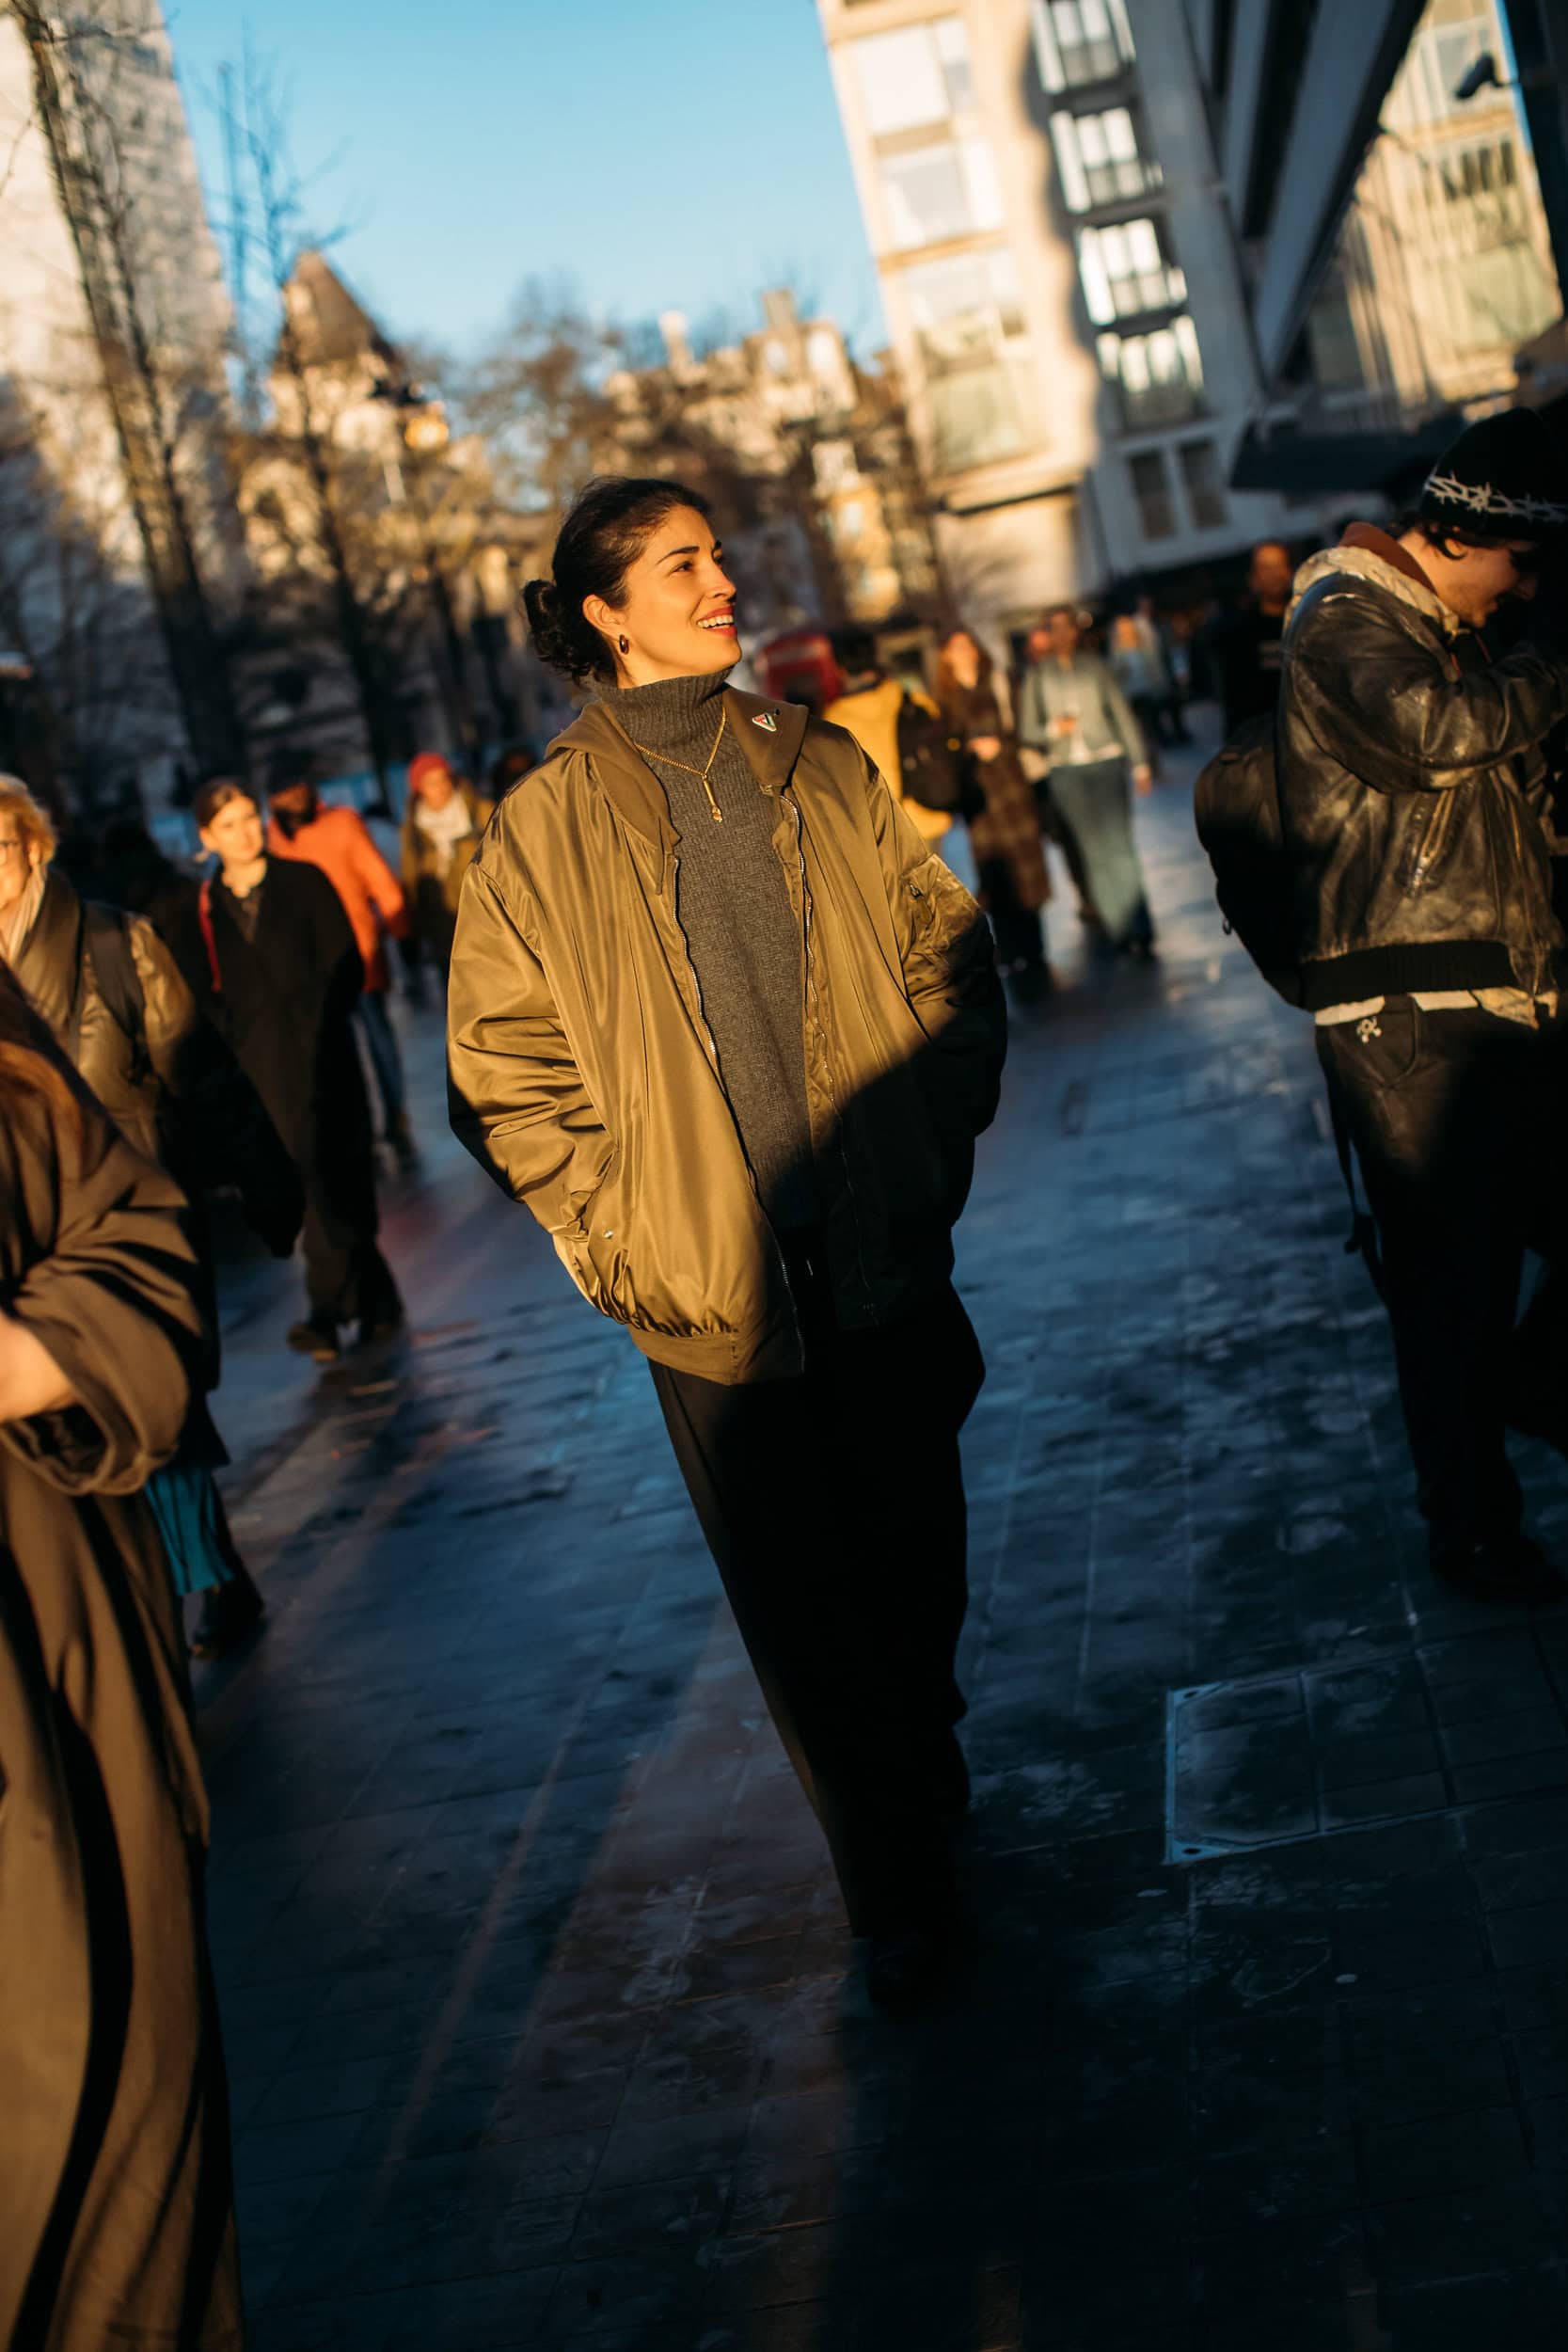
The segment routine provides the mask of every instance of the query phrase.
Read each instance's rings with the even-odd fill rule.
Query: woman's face
[[[626,574],[619,607],[594,596],[584,600],[585,617],[610,640],[623,682],[647,684],[659,678],[705,675],[732,666],[740,656],[734,612],[736,590],[722,564],[722,548],[706,520],[692,508],[677,508],[656,527]],[[627,639],[627,651],[621,652],[618,640]]]
[[[1058,659],[1067,660],[1075,654],[1079,642],[1079,630],[1075,620],[1069,612],[1062,612],[1052,615],[1049,624],[1052,650]]]
[[[200,832],[202,846],[219,858],[225,869],[243,868],[257,862],[264,852],[264,831],[259,808],[247,796],[228,802]]]
[[[0,807],[0,913],[6,913],[21,898],[40,861],[41,846],[25,835],[15,808]]]
[[[977,683],[980,665],[979,651],[974,640],[965,631],[956,631],[946,640],[942,657],[951,674],[961,688],[971,689]]]
[[[455,782],[449,769],[426,771],[420,778],[418,796],[434,811],[440,811],[450,803],[456,789]]]

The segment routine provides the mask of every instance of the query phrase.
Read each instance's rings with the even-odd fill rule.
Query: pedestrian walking
[[[1528,645],[1495,663],[1480,632],[1505,596],[1530,597],[1542,554],[1568,539],[1568,476],[1540,419],[1515,408],[1468,427],[1437,463],[1412,515],[1391,532],[1360,523],[1301,568],[1286,638],[1278,727],[1278,800],[1298,924],[1303,989],[1337,1120],[1354,1141],[1376,1228],[1406,1427],[1435,1575],[1479,1598],[1527,1603],[1560,1598],[1567,1589],[1521,1527],[1521,1494],[1506,1451],[1508,1411],[1565,1443],[1565,1359],[1544,1307],[1513,1340],[1524,1248],[1563,1269],[1562,1201],[1568,1179],[1568,1025],[1561,995],[1563,934],[1553,913],[1544,739],[1568,714],[1568,658]]]
[[[862,748],[893,797],[926,840],[934,845],[946,837],[955,822],[954,811],[931,807],[906,794],[899,738],[902,723],[907,733],[911,722],[936,723],[942,714],[929,695],[890,675],[880,661],[875,638],[864,629],[847,629],[834,636],[834,653],[845,680],[843,691],[825,706],[822,716],[830,723],[844,727]]]
[[[1289,548],[1279,541],[1264,540],[1251,550],[1245,602],[1215,619],[1209,642],[1210,661],[1217,682],[1225,733],[1227,738],[1252,719],[1274,714],[1278,699],[1286,612],[1291,598],[1293,570]]]
[[[1136,719],[1104,659],[1083,649],[1078,615],[1064,604],[1046,615],[1051,649],[1029,668],[1022,688],[1019,730],[1022,742],[1050,760],[1049,787],[1053,807],[1076,842],[1085,884],[1103,939],[1111,949],[1145,961],[1153,955],[1154,931],[1132,826],[1131,791],[1147,794],[1153,785],[1147,749]]]
[[[203,847],[219,861],[219,873],[201,886],[198,952],[188,971],[198,999],[250,1079],[298,1170],[305,1195],[303,1237],[309,1313],[287,1333],[290,1345],[325,1362],[337,1357],[344,1327],[356,1323],[361,1343],[389,1338],[404,1320],[397,1285],[376,1242],[378,1224],[370,1109],[352,1029],[364,967],[341,898],[314,863],[273,857],[258,801],[245,786],[224,778],[202,787],[194,805]]]
[[[179,1445],[206,1351],[196,1259],[175,1182],[133,1148],[74,1077],[7,974],[0,972],[0,2079],[5,2085],[0,2153],[0,2341],[16,2352],[90,2352],[104,2345],[165,2345],[172,2352],[238,2352],[243,2341],[225,2075],[203,1917],[207,1806],[188,1710],[174,1597],[144,1487]]]
[[[293,1169],[253,1089],[199,1013],[170,950],[149,923],[109,907],[85,904],[53,861],[55,835],[51,818],[20,780],[0,775],[0,956],[54,1038],[131,1143],[170,1169],[196,1204],[213,1184],[235,1184],[250,1222],[279,1255],[291,1252],[304,1206]],[[156,1473],[149,1488],[179,1596],[203,1595],[202,1613],[192,1646],[199,1656],[220,1655],[254,1632],[265,1605],[233,1537],[214,1472],[230,1460],[205,1399],[218,1385],[217,1323],[210,1243],[198,1208],[195,1230],[205,1287],[203,1303],[214,1345],[174,1459]]]
[[[1162,771],[1157,746],[1164,739],[1162,712],[1168,694],[1157,644],[1149,644],[1134,614],[1119,612],[1112,620],[1107,659],[1113,675],[1135,717],[1147,746],[1151,776],[1158,779]]]
[[[1178,663],[1179,638],[1173,624],[1160,613],[1152,595],[1146,591],[1138,593],[1132,616],[1137,635],[1153,665],[1157,695],[1153,717],[1153,731],[1160,743],[1173,747],[1190,745],[1192,739],[1185,722],[1183,690]]]
[[[401,1053],[388,1010],[390,981],[383,934],[401,941],[407,936],[410,918],[402,884],[375,845],[364,818],[352,808],[324,806],[312,783],[289,763],[271,792],[266,850],[274,859],[310,862],[327,876],[346,910],[361,961],[364,980],[354,1009],[365,1042],[382,1111],[383,1135],[404,1168],[415,1157]]]
[[[951,1230],[970,1185],[974,1138],[993,1116],[1006,1026],[987,926],[848,736],[791,705],[726,685],[738,655],[734,595],[705,501],[676,483],[606,478],[588,485],[562,527],[550,579],[529,583],[526,606],[540,657],[596,695],[496,816],[464,882],[451,976],[448,1034],[454,1127],[483,1166],[546,1227],[577,1286],[647,1355],[672,1442],[779,1731],[826,1832],[855,1933],[872,1938],[871,1988],[881,2001],[912,1997],[942,1966],[954,1919],[950,1822],[966,1797],[954,1652],[965,1608],[965,1511],[958,1436],[983,1376],[977,1343],[951,1283]]]
[[[966,766],[964,809],[979,882],[978,896],[995,934],[998,966],[1022,1003],[1037,1003],[1051,988],[1042,911],[1051,895],[1035,790],[1023,771],[992,658],[970,630],[958,628],[945,637],[938,660],[937,696],[948,731],[963,744]]]
[[[426,753],[410,761],[407,778],[407,803],[402,830],[402,880],[410,916],[410,933],[421,960],[434,963],[443,976],[449,967],[461,882],[495,806],[493,802],[481,796],[467,780],[455,777],[448,761],[439,754]]]

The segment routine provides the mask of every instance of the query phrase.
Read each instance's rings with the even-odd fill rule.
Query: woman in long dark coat
[[[1041,911],[1051,897],[1037,802],[1019,758],[1016,741],[999,695],[991,657],[968,629],[956,629],[943,642],[939,661],[936,694],[946,724],[966,747],[965,814],[976,866],[979,901],[990,917],[995,938],[998,967],[1022,1001],[1037,1000],[1051,986]]]
[[[220,860],[220,874],[201,887],[197,942],[187,944],[183,961],[198,1001],[224,1035],[297,1166],[307,1195],[303,1236],[309,1312],[289,1331],[290,1344],[325,1361],[337,1357],[341,1327],[357,1321],[362,1341],[388,1337],[403,1323],[403,1302],[379,1247],[371,1115],[351,1023],[364,977],[361,960],[342,902],[325,875],[306,861],[269,859],[261,812],[253,794],[236,782],[223,780],[205,787],[194,804],[203,845]]]
[[[150,922],[82,901],[54,862],[55,840],[51,818],[19,779],[0,774],[0,954],[54,1039],[131,1143],[174,1172],[195,1204],[210,1182],[237,1184],[249,1220],[278,1256],[291,1254],[304,1206],[297,1176],[250,1084],[196,1007],[169,949]],[[202,1394],[197,1395],[177,1458],[154,1477],[149,1488],[179,1594],[203,1593],[203,1614],[192,1646],[197,1655],[218,1655],[241,1643],[260,1623],[265,1604],[239,1551],[213,1473],[230,1459]],[[203,1311],[215,1336],[217,1319],[210,1245],[201,1222],[196,1228],[207,1288]],[[215,1389],[220,1372],[215,1339],[205,1388]]]
[[[186,1706],[175,1601],[150,1508],[139,1490],[177,1446],[205,1347],[194,1256],[174,1182],[131,1148],[70,1072],[6,975],[0,973],[0,2341],[13,2352],[83,2352],[112,2344],[157,2344],[171,2352],[237,2352],[242,2335],[224,2074],[201,1911],[207,1809]]]

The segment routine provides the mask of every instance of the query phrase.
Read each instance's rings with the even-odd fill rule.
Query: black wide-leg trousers
[[[807,1367],[802,1377],[730,1387],[656,1364],[651,1369],[675,1454],[777,1729],[826,1834],[854,1933],[879,1935],[919,1922],[949,1899],[951,1861],[942,1803],[954,1792],[956,1723],[965,1709],[954,1669],[967,1603],[966,1510],[958,1437],[985,1375],[977,1339],[950,1285],[922,1313],[875,1332],[841,1332],[807,1315]]]

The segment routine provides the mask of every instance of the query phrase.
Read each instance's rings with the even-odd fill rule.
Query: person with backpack
[[[356,1323],[359,1343],[372,1343],[394,1337],[405,1321],[402,1298],[377,1240],[379,1223],[370,1104],[352,1030],[364,976],[359,950],[341,897],[313,861],[274,857],[258,797],[245,783],[221,777],[202,787],[192,804],[202,845],[218,865],[198,894],[197,946],[184,970],[200,1004],[250,1079],[297,1170],[306,1196],[302,1235],[309,1312],[288,1329],[289,1345],[325,1364],[338,1359],[344,1327]]]
[[[959,807],[958,747],[944,726],[938,707],[927,694],[895,678],[881,664],[874,637],[865,629],[847,628],[834,634],[832,651],[846,680],[842,692],[824,707],[823,721],[845,728],[859,744],[922,836],[935,848],[949,834]],[[911,782],[936,794],[929,804],[905,787],[905,753],[911,754]],[[927,770],[940,780],[927,784]]]
[[[1375,1227],[1406,1428],[1435,1576],[1483,1601],[1538,1604],[1568,1597],[1568,1586],[1521,1528],[1522,1495],[1505,1448],[1505,1416],[1529,1417],[1530,1375],[1513,1327],[1526,1247],[1560,1270],[1568,1252],[1561,1208],[1568,1173],[1568,1029],[1562,931],[1554,914],[1544,739],[1568,714],[1568,657],[1528,644],[1494,662],[1481,631],[1505,597],[1531,598],[1542,560],[1568,543],[1568,472],[1539,417],[1517,407],[1470,425],[1437,461],[1413,513],[1388,531],[1359,523],[1300,569],[1285,637],[1277,731],[1278,806],[1298,999],[1311,1014],[1337,1126],[1354,1143]],[[1523,1340],[1536,1344],[1536,1413],[1560,1445],[1565,1428],[1563,1359],[1535,1314]],[[1241,800],[1268,751],[1267,730],[1233,765]]]
[[[0,956],[58,1045],[131,1144],[170,1170],[197,1203],[206,1183],[237,1184],[248,1219],[277,1255],[288,1256],[299,1227],[304,1200],[286,1155],[252,1089],[200,1016],[169,949],[148,921],[82,898],[51,863],[55,835],[49,816],[19,779],[0,775]],[[215,1338],[203,1391],[193,1401],[178,1454],[149,1487],[178,1594],[205,1596],[192,1648],[199,1656],[218,1656],[246,1639],[261,1622],[265,1602],[234,1541],[214,1473],[230,1459],[205,1400],[219,1382]],[[211,1330],[216,1331],[215,1294],[209,1248],[199,1250]]]

